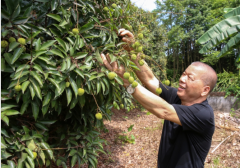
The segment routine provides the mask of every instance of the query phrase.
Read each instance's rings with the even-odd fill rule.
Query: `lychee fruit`
[[[164,84],[165,82],[165,85],[169,86],[170,85],[170,81],[169,80],[165,80]]]
[[[138,86],[138,82],[134,81],[132,84],[133,89],[134,88]]]
[[[137,56],[134,54],[132,54],[131,57],[132,60],[136,60]]]
[[[142,59],[138,61],[139,65],[142,66],[144,65],[144,59],[143,61]]]
[[[65,86],[68,87],[70,86],[70,83],[68,82],[66,82]]]
[[[111,81],[112,80],[116,77],[116,73],[112,72],[110,72],[108,73],[108,77]]]
[[[129,80],[130,85],[131,84],[134,82],[134,78],[133,77],[129,77],[128,82]]]
[[[2,48],[6,48],[8,46],[8,42],[4,40],[2,41],[1,42],[1,46]]]
[[[34,157],[33,158],[34,160],[37,156],[37,153],[35,152],[33,152]]]
[[[14,37],[10,37],[9,40],[10,44],[12,42],[16,42],[16,39]]]
[[[120,107],[122,109],[125,107],[123,106],[125,105],[121,104]]]
[[[114,9],[118,7],[117,6],[114,2],[112,5],[112,9],[113,7]]]
[[[102,114],[100,113],[96,113],[95,116],[98,120],[101,120],[102,118]]]
[[[123,76],[125,80],[126,79],[129,79],[130,75],[130,73],[129,72],[125,72]]]
[[[21,86],[22,85],[16,85],[14,88],[16,92],[18,92],[22,89]]]
[[[135,47],[139,47],[141,45],[139,41],[137,41],[133,44],[135,44]]]
[[[140,47],[137,47],[136,51],[139,52],[143,51],[142,50],[142,46],[138,46]]]
[[[75,29],[72,29],[72,33],[76,35],[80,32],[79,31],[77,28],[73,28]]]
[[[156,92],[158,95],[162,93],[162,89],[161,88],[157,88],[156,91]]]
[[[26,44],[26,40],[23,38],[19,38],[18,41],[20,44],[25,45]]]
[[[84,94],[84,89],[80,88],[78,90],[78,95],[81,96]]]
[[[143,34],[141,33],[139,33],[138,36],[139,39],[143,39]]]
[[[103,9],[106,13],[107,12],[109,11],[108,7],[104,7]]]

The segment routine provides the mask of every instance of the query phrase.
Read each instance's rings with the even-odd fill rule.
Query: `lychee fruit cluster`
[[[108,77],[111,81],[112,80],[117,76],[115,72],[110,72],[108,73]]]
[[[19,38],[18,41],[20,44],[25,45],[26,44],[26,40],[23,38]]]
[[[79,34],[79,30],[77,28],[73,28],[75,29],[72,29],[72,33],[76,35]]]
[[[2,41],[1,42],[1,47],[4,48],[8,47],[8,42],[4,40]]]
[[[123,75],[124,79],[128,79],[129,83],[132,84],[133,89],[134,88],[138,86],[138,82],[134,80],[134,79],[132,76],[131,77],[129,72],[125,72]]]
[[[16,39],[14,37],[10,37],[9,40],[10,43],[15,42],[16,42]]]
[[[65,86],[68,88],[70,85],[70,83],[68,82],[66,82]]]
[[[161,88],[157,88],[156,91],[156,92],[158,95],[162,93],[162,89]]]

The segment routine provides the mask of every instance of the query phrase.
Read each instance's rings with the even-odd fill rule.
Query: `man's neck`
[[[201,103],[207,99],[207,97],[201,97],[201,98],[193,100],[194,101],[185,100],[187,101],[181,100],[181,105],[190,106],[194,104]]]

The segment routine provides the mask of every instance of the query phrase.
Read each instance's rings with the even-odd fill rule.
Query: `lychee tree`
[[[139,69],[130,59],[130,54],[123,49],[128,45],[118,38],[118,28],[130,26],[128,17],[130,17],[132,8],[129,0],[122,0],[117,3],[106,0],[86,1],[76,0],[37,0],[33,1],[21,0],[6,0],[2,2],[1,55],[1,73],[2,77],[1,88],[1,156],[1,167],[36,167],[48,166],[54,164],[63,167],[86,164],[90,167],[96,167],[99,153],[104,153],[102,143],[106,142],[99,138],[100,130],[105,128],[102,119],[111,119],[111,108],[124,108],[129,111],[132,105],[131,97],[122,86],[123,80],[113,72],[108,71],[102,64],[100,53],[109,53],[110,59],[124,65],[129,74],[124,77],[129,78],[135,87],[138,85],[134,71]],[[142,55],[142,48],[135,48],[134,55]],[[136,36],[136,40],[141,40],[142,36]]]

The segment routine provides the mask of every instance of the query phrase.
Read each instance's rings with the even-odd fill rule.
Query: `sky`
[[[131,2],[135,3],[135,5],[145,10],[150,11],[151,11],[156,8],[155,1],[157,0],[131,0]]]

